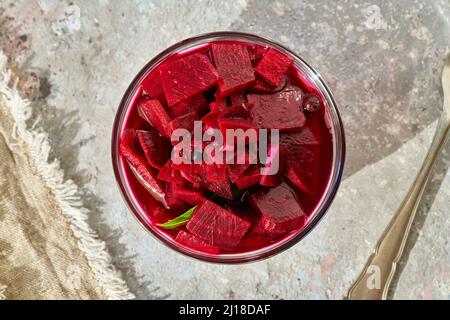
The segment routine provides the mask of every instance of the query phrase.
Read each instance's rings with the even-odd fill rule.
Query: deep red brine
[[[328,111],[321,96],[299,71],[288,56],[273,48],[239,42],[211,42],[170,57],[158,66],[140,83],[138,94],[128,112],[120,137],[119,150],[127,185],[137,202],[146,213],[148,222],[171,237],[181,246],[212,255],[248,252],[266,247],[302,229],[321,200],[330,178],[333,162],[333,138],[326,120]],[[173,132],[182,127],[192,132],[194,120],[201,120],[206,129],[213,128],[223,132],[227,129],[260,129],[279,130],[279,144],[270,146],[265,164],[174,164],[171,159],[171,151],[176,142],[171,139]],[[276,175],[264,175],[260,169],[268,167],[275,153],[280,160],[280,169]],[[178,224],[172,220],[189,211],[188,218]]]

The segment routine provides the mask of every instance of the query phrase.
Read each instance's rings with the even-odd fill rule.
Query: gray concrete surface
[[[411,183],[429,144],[442,101],[439,80],[443,59],[450,51],[450,5],[447,0],[353,1],[264,1],[250,0],[228,1],[114,1],[1,0],[0,5],[0,48],[10,57],[10,65],[21,76],[20,89],[32,100],[35,117],[50,135],[54,156],[60,159],[68,178],[74,179],[84,191],[86,206],[92,210],[91,224],[108,243],[109,249],[132,290],[141,298],[295,298],[312,299],[341,298],[361,269],[367,257]],[[305,240],[286,252],[266,261],[240,266],[219,266],[194,261],[169,250],[145,233],[126,209],[115,185],[110,162],[109,145],[113,118],[122,94],[134,76],[147,61],[166,47],[189,36],[217,30],[232,30],[250,32],[277,40],[301,55],[322,73],[339,102],[346,129],[348,146],[346,176],[336,200],[325,219]],[[450,146],[440,160],[425,195],[396,283],[394,298],[450,299],[449,209],[450,205]]]

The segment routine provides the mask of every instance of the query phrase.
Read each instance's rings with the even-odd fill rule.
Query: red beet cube
[[[174,189],[174,193],[177,198],[185,202],[190,205],[196,205],[206,200],[205,196],[204,196],[203,192],[189,189],[181,187],[178,187]]]
[[[160,180],[172,183],[175,183],[179,185],[184,185],[187,181],[181,176],[180,171],[179,171],[173,167],[173,164],[171,159],[169,159],[160,170],[157,177]]]
[[[306,120],[301,108],[303,93],[300,89],[295,90],[284,90],[280,92],[272,94],[251,94],[247,96],[249,106],[251,107],[250,114],[254,123],[258,128],[277,129],[281,131],[294,131],[304,127]]]
[[[240,140],[245,139],[246,144],[252,143],[256,143],[258,136],[258,130],[255,126],[252,121],[243,119],[236,119],[224,118],[218,120],[218,124],[221,131],[224,142],[225,145],[229,144],[231,145],[239,139]],[[228,141],[227,136],[227,129],[234,130],[233,132],[234,140]],[[235,131],[242,128],[242,136],[240,131]]]
[[[233,199],[233,197],[231,189],[231,185],[229,181],[225,182],[218,182],[204,183],[203,186],[223,198],[231,200]]]
[[[163,64],[160,68],[160,72],[163,89],[169,106],[172,106],[188,99],[203,92],[217,84],[219,76],[216,70],[206,55],[199,53],[194,53]]]
[[[211,112],[215,112],[220,111],[219,108],[218,104],[214,101],[213,101],[209,104],[209,108]]]
[[[167,206],[171,209],[187,209],[188,207],[185,202],[178,198],[176,194],[176,191],[178,187],[177,184],[173,183],[166,183],[165,186],[165,199]]]
[[[249,113],[244,107],[240,106],[232,106],[234,107],[229,107],[223,110],[209,113],[202,118],[203,124],[213,128],[219,128],[219,125],[218,120],[223,118],[242,119],[249,117]]]
[[[197,207],[186,227],[188,231],[205,242],[209,245],[215,246],[225,250],[231,250],[235,249],[250,227],[251,223],[241,218],[232,212],[222,207],[211,201],[207,200]]]
[[[163,136],[170,136],[170,132],[168,130],[168,126],[171,120],[172,120],[164,108],[158,100],[154,99],[150,100],[145,100],[141,102],[138,106],[138,111],[139,115],[149,123]]]
[[[164,197],[165,195],[164,187],[156,177],[156,172],[152,169],[143,156],[137,150],[135,134],[134,130],[128,129],[123,133],[119,146],[120,153],[127,161],[131,170],[138,180],[150,193],[155,199],[166,205]]]
[[[244,95],[241,93],[237,93],[230,96],[230,106],[245,106],[246,103]]]
[[[262,59],[258,64],[255,70],[258,74],[262,76],[267,82],[274,86],[278,86],[283,78],[284,78],[288,69],[292,63],[292,60],[288,57],[276,50],[271,48],[267,52]]]
[[[244,246],[245,247],[247,245],[251,247],[255,243],[260,243],[261,241],[268,242],[273,240],[282,234],[283,232],[278,231],[274,229],[272,233],[264,229],[263,221],[260,219],[255,222],[253,226],[248,232],[243,240],[240,244],[240,246]]]
[[[241,190],[243,190],[255,185],[259,185],[261,178],[261,169],[259,166],[255,165],[251,165],[235,182],[236,186]]]
[[[237,154],[234,155],[234,160],[232,164],[228,164],[227,166],[228,174],[230,181],[234,183],[239,179],[250,166],[252,163],[249,153],[246,149],[246,152],[245,157],[243,163],[238,163],[243,161],[237,161],[239,160]],[[256,164],[256,161],[252,162]]]
[[[219,91],[217,91],[215,95],[215,100],[217,107],[218,111],[225,110],[227,107],[227,101],[226,96],[221,95]]]
[[[197,118],[197,112],[193,111],[185,114],[174,119],[168,124],[168,131],[172,134],[173,131],[180,128],[183,128],[189,131],[192,131],[194,127],[194,122]]]
[[[287,161],[294,170],[299,180],[303,183],[306,188],[302,190],[310,194],[316,194],[320,191],[318,177],[320,177],[320,147],[316,145],[317,146],[302,146],[295,148],[296,152],[292,151],[288,152],[288,159]],[[294,158],[296,159],[294,162]]]
[[[154,99],[161,99],[165,100],[164,94],[162,86],[160,77],[159,72],[152,72],[143,80],[142,84],[143,88],[143,94],[148,96]]]
[[[266,232],[287,232],[298,228],[303,225],[306,216],[303,209],[297,199],[295,192],[284,182],[274,188],[257,190],[251,193],[247,198],[247,202],[254,212],[258,213],[261,225]]]
[[[234,183],[241,177],[250,165],[251,164],[246,163],[244,164],[229,164],[227,168],[230,181],[231,181]]]
[[[298,188],[299,190],[308,194],[314,194],[313,190],[306,184],[302,175],[299,171],[297,166],[294,165],[290,163],[286,163],[285,173],[284,173],[286,177],[291,183],[294,187]]]
[[[227,172],[227,168],[225,164],[218,164],[213,163],[209,164],[203,164],[204,167],[205,165],[206,171],[206,179],[212,182],[215,182],[226,183],[228,179]]]
[[[167,138],[161,136],[153,130],[145,131],[141,130],[137,130],[136,134],[141,147],[149,163],[153,168],[160,169],[166,162],[169,159],[171,147],[170,142]]]
[[[183,177],[192,183],[200,185],[204,188],[209,190],[224,198],[232,200],[233,198],[231,188],[231,184],[227,176],[222,175],[220,181],[211,181],[211,177],[213,173],[212,168],[208,169],[208,165],[204,164],[183,164],[175,165],[174,163],[174,167],[179,170]]]
[[[280,143],[284,145],[285,147],[290,148],[291,145],[294,148],[298,146],[313,145],[319,145],[320,143],[319,139],[316,134],[315,135],[309,127],[305,127],[300,130],[301,131],[295,132],[284,133],[280,135]]]
[[[191,234],[182,230],[180,231],[179,231],[175,239],[177,242],[190,248],[198,250],[203,252],[204,251],[211,253],[217,253],[219,252],[219,248],[209,245],[205,242]]]
[[[250,91],[253,92],[273,93],[281,91],[286,87],[287,81],[287,77],[283,78],[278,86],[274,86],[270,84],[259,76],[257,76],[256,79],[255,84],[252,86]]]
[[[197,112],[197,114],[202,115],[208,112],[208,103],[203,94],[195,96],[188,100],[184,101],[172,106],[172,107],[168,108],[168,112],[172,118],[176,118],[184,115],[191,112]]]
[[[268,148],[267,159],[266,157],[265,165],[262,171],[261,176],[260,185],[264,186],[273,187],[279,185],[281,182],[281,177],[284,171],[287,155],[287,150],[284,146],[276,145],[272,145]]]
[[[258,45],[255,45],[250,48],[250,56],[252,63],[253,66],[257,66],[258,64],[262,59],[266,53],[268,49],[267,47],[263,47]]]
[[[245,89],[255,81],[254,71],[251,62],[249,53],[247,47],[243,45],[235,43],[223,43],[219,44],[212,44],[211,49],[216,68],[221,78],[219,82],[219,91],[222,96],[227,96],[239,90]]]
[[[218,120],[219,127],[222,131],[224,135],[226,133],[225,129],[233,129],[231,130],[243,129],[245,133],[245,131],[251,129],[249,130],[253,130],[256,132],[258,130],[252,122],[252,121],[244,119],[223,118]]]
[[[309,128],[305,127],[299,132],[282,133],[280,136],[280,144],[287,148],[287,160],[286,175],[293,185],[297,187],[301,190],[309,194],[315,194],[319,192],[318,187],[317,178],[320,172],[320,159],[319,155],[320,147],[320,143],[319,139]]]

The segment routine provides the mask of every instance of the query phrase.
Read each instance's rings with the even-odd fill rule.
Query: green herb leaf
[[[157,226],[158,226],[165,229],[175,229],[186,224],[188,222],[197,206],[194,206],[181,215],[173,219],[161,224],[157,224]]]

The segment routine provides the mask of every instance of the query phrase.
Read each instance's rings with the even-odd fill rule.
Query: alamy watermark
[[[248,128],[244,130],[240,128],[232,129],[228,128],[224,131],[214,128],[208,127],[204,128],[202,121],[194,121],[193,136],[190,130],[182,128],[175,129],[172,134],[171,140],[177,143],[172,150],[171,158],[174,164],[200,164],[204,163],[209,164],[262,164],[261,175],[274,175],[278,173],[280,162],[279,151],[280,153],[280,141],[278,129],[260,129]]]

